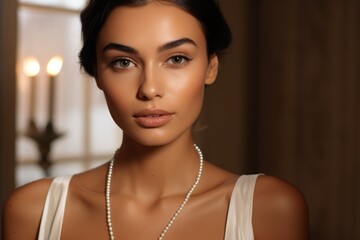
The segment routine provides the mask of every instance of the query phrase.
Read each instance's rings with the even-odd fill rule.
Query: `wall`
[[[297,185],[304,193],[309,203],[312,239],[360,239],[360,178],[358,173],[360,169],[360,34],[360,2],[356,0],[332,0],[324,1],[302,0],[280,0],[272,1],[240,0],[235,3],[231,1],[222,1],[224,8],[235,34],[234,49],[235,53],[229,55],[218,84],[208,91],[207,107],[204,112],[205,121],[209,123],[203,139],[207,156],[212,161],[238,173],[262,172],[283,178]]]
[[[8,195],[12,190],[14,186],[14,173],[15,139],[15,68],[16,61],[15,57],[16,41],[16,1],[0,0],[0,206],[3,206],[4,201]],[[0,227],[0,236],[1,234],[1,225]]]
[[[221,7],[233,33],[233,39],[234,43],[226,53],[220,67],[219,75],[217,80],[214,84],[206,87],[204,107],[198,123],[200,130],[197,134],[199,139],[198,141],[204,150],[206,159],[233,172],[243,172],[245,166],[243,160],[245,133],[246,97],[247,72],[246,67],[246,58],[247,38],[245,34],[247,27],[247,3],[244,1],[221,1]]]
[[[254,14],[258,19],[257,48],[258,56],[257,64],[253,69],[257,77],[250,81],[256,81],[255,95],[257,99],[253,109],[257,110],[256,145],[251,147],[256,151],[248,155],[249,159],[254,155],[256,160],[253,166],[257,170],[280,176],[293,182],[301,188],[309,202],[312,234],[313,239],[359,239],[360,212],[358,204],[360,200],[360,178],[358,174],[360,167],[360,129],[358,125],[360,118],[360,41],[360,5],[358,1],[329,0],[325,2],[308,0],[297,1],[260,1]]]

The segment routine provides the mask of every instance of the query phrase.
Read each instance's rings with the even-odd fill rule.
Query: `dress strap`
[[[43,211],[41,221],[38,238],[38,240],[56,240],[60,239],[62,225],[65,208],[69,184],[72,176],[62,176],[55,178],[52,182],[48,191]]]
[[[256,181],[260,174],[255,174],[253,175],[243,175],[239,177],[234,186],[230,201],[227,218],[225,236],[225,240],[253,240],[254,238],[252,223],[252,218],[253,198]]]

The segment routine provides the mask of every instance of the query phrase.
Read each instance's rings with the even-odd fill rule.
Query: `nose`
[[[152,99],[161,98],[163,95],[163,88],[160,77],[159,70],[153,67],[148,67],[144,69],[141,80],[141,83],[139,87],[138,94],[137,94],[139,99],[145,101],[154,100]]]

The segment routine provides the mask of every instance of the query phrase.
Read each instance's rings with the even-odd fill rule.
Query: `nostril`
[[[159,87],[157,86],[147,84],[143,84],[140,88],[137,94],[138,99],[145,101],[154,99],[159,98],[161,98],[163,94],[162,93],[159,89]]]
[[[145,101],[151,100],[147,97],[147,96],[143,94],[139,91],[137,95],[138,95],[138,99]]]

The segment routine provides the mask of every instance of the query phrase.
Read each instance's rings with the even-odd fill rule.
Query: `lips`
[[[149,110],[150,109],[146,109],[137,113],[133,116],[137,124],[142,127],[147,128],[155,128],[163,126],[171,120],[174,114],[174,113],[159,109]]]

